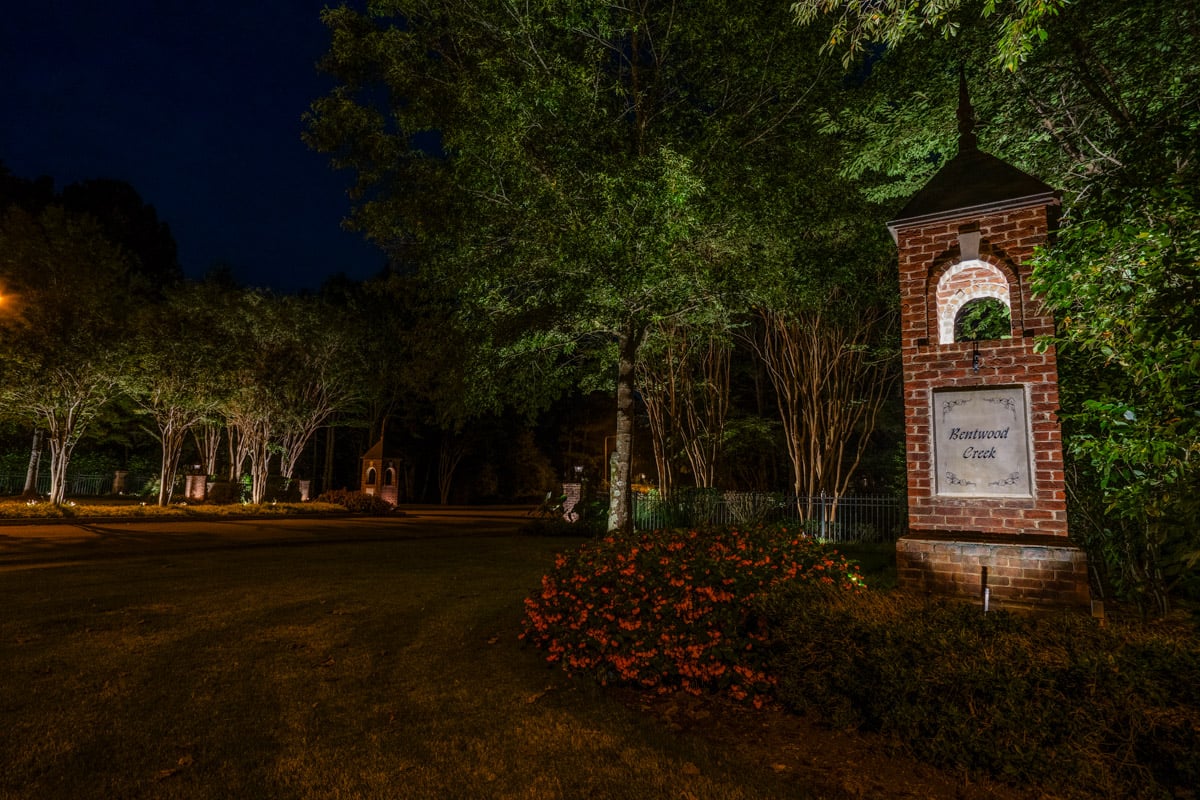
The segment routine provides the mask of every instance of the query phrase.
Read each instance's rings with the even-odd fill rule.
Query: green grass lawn
[[[509,538],[404,540],[227,550],[111,559],[80,565],[0,571],[0,798],[361,798],[716,798],[797,797],[797,788],[762,764],[746,763],[697,737],[673,731],[597,689],[545,667],[539,653],[516,640],[524,595],[535,586],[556,551],[578,543],[558,538]]]

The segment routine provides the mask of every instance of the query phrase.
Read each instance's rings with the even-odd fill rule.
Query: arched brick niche
[[[967,224],[968,232],[950,232],[953,244],[936,257],[926,262],[928,266],[920,294],[924,296],[925,336],[932,345],[941,346],[955,344],[955,322],[964,305],[974,300],[992,298],[1002,302],[1009,312],[1012,338],[1020,337],[1032,325],[1041,325],[1043,321],[1028,319],[1027,287],[1022,278],[1022,270],[1011,262],[1002,246],[998,246],[989,238],[983,238],[973,225]]]
[[[998,268],[982,259],[956,262],[943,272],[934,287],[934,304],[939,344],[952,344],[955,340],[955,323],[962,308],[972,301],[987,298],[998,299],[1012,313],[1011,288],[1007,276]]]

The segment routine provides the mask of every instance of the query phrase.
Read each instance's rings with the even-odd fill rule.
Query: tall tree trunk
[[[221,429],[218,425],[207,423],[201,423],[192,429],[197,451],[200,455],[206,474],[215,477],[217,460],[221,438]]]
[[[698,487],[713,488],[716,484],[716,469],[724,444],[726,417],[728,412],[731,359],[731,348],[726,343],[710,335],[701,349],[690,345],[685,351],[688,356],[680,374],[686,378],[685,390],[682,394],[682,412],[680,422],[682,441]]]
[[[268,425],[259,424],[250,436],[244,431],[241,436],[242,440],[251,439],[248,449],[249,453],[251,480],[251,500],[255,505],[263,502],[267,489],[271,456],[269,447],[271,438]]]
[[[250,456],[251,445],[242,431],[238,428],[237,424],[228,424],[226,428],[230,460],[229,471],[229,480],[233,482],[239,482],[244,472],[244,466],[246,461]]]
[[[50,486],[49,501],[55,505],[61,505],[65,497],[66,479],[66,472],[75,443],[70,436],[64,434],[60,436],[52,430],[48,440],[51,458],[50,465]]]
[[[25,482],[21,498],[32,499],[37,498],[37,481],[44,444],[44,431],[39,427],[35,426]]]
[[[633,529],[632,498],[630,481],[632,453],[634,412],[634,377],[637,352],[642,332],[630,326],[618,336],[618,357],[616,427],[614,454],[610,469],[608,532],[631,533]]]
[[[324,460],[321,485],[319,486],[321,492],[327,491],[332,488],[334,463],[335,431],[335,425],[330,425],[326,430]]]
[[[662,499],[668,499],[672,495],[674,484],[671,441],[668,413],[664,407],[667,401],[656,392],[646,391],[644,382],[642,395],[647,411],[652,444],[657,471],[657,483],[659,495]]]
[[[160,469],[160,489],[158,499],[158,506],[167,506],[171,502],[179,460],[186,434],[186,430],[174,422],[167,422],[160,430],[162,449],[162,461]]]
[[[440,505],[448,505],[454,474],[466,451],[466,444],[463,438],[445,430],[442,436],[439,453],[438,474],[438,482]]]

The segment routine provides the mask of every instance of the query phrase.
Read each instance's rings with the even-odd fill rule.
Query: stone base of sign
[[[908,534],[897,541],[897,579],[900,590],[970,598],[982,597],[984,568],[992,605],[1008,604],[1087,608],[1091,604],[1086,556],[1082,550],[1058,536],[1036,535],[1001,535],[967,532],[920,531]]]

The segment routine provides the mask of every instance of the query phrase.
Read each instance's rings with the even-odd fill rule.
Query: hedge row
[[[767,668],[778,679],[777,696],[796,711],[815,713],[837,726],[881,732],[922,761],[1069,796],[1140,797],[1194,797],[1200,782],[1200,651],[1193,633],[1176,634],[1135,627],[1101,628],[1085,615],[1026,616],[1001,611],[985,614],[975,605],[875,593],[848,594],[791,586],[760,599],[758,606],[768,622],[774,656]]]

